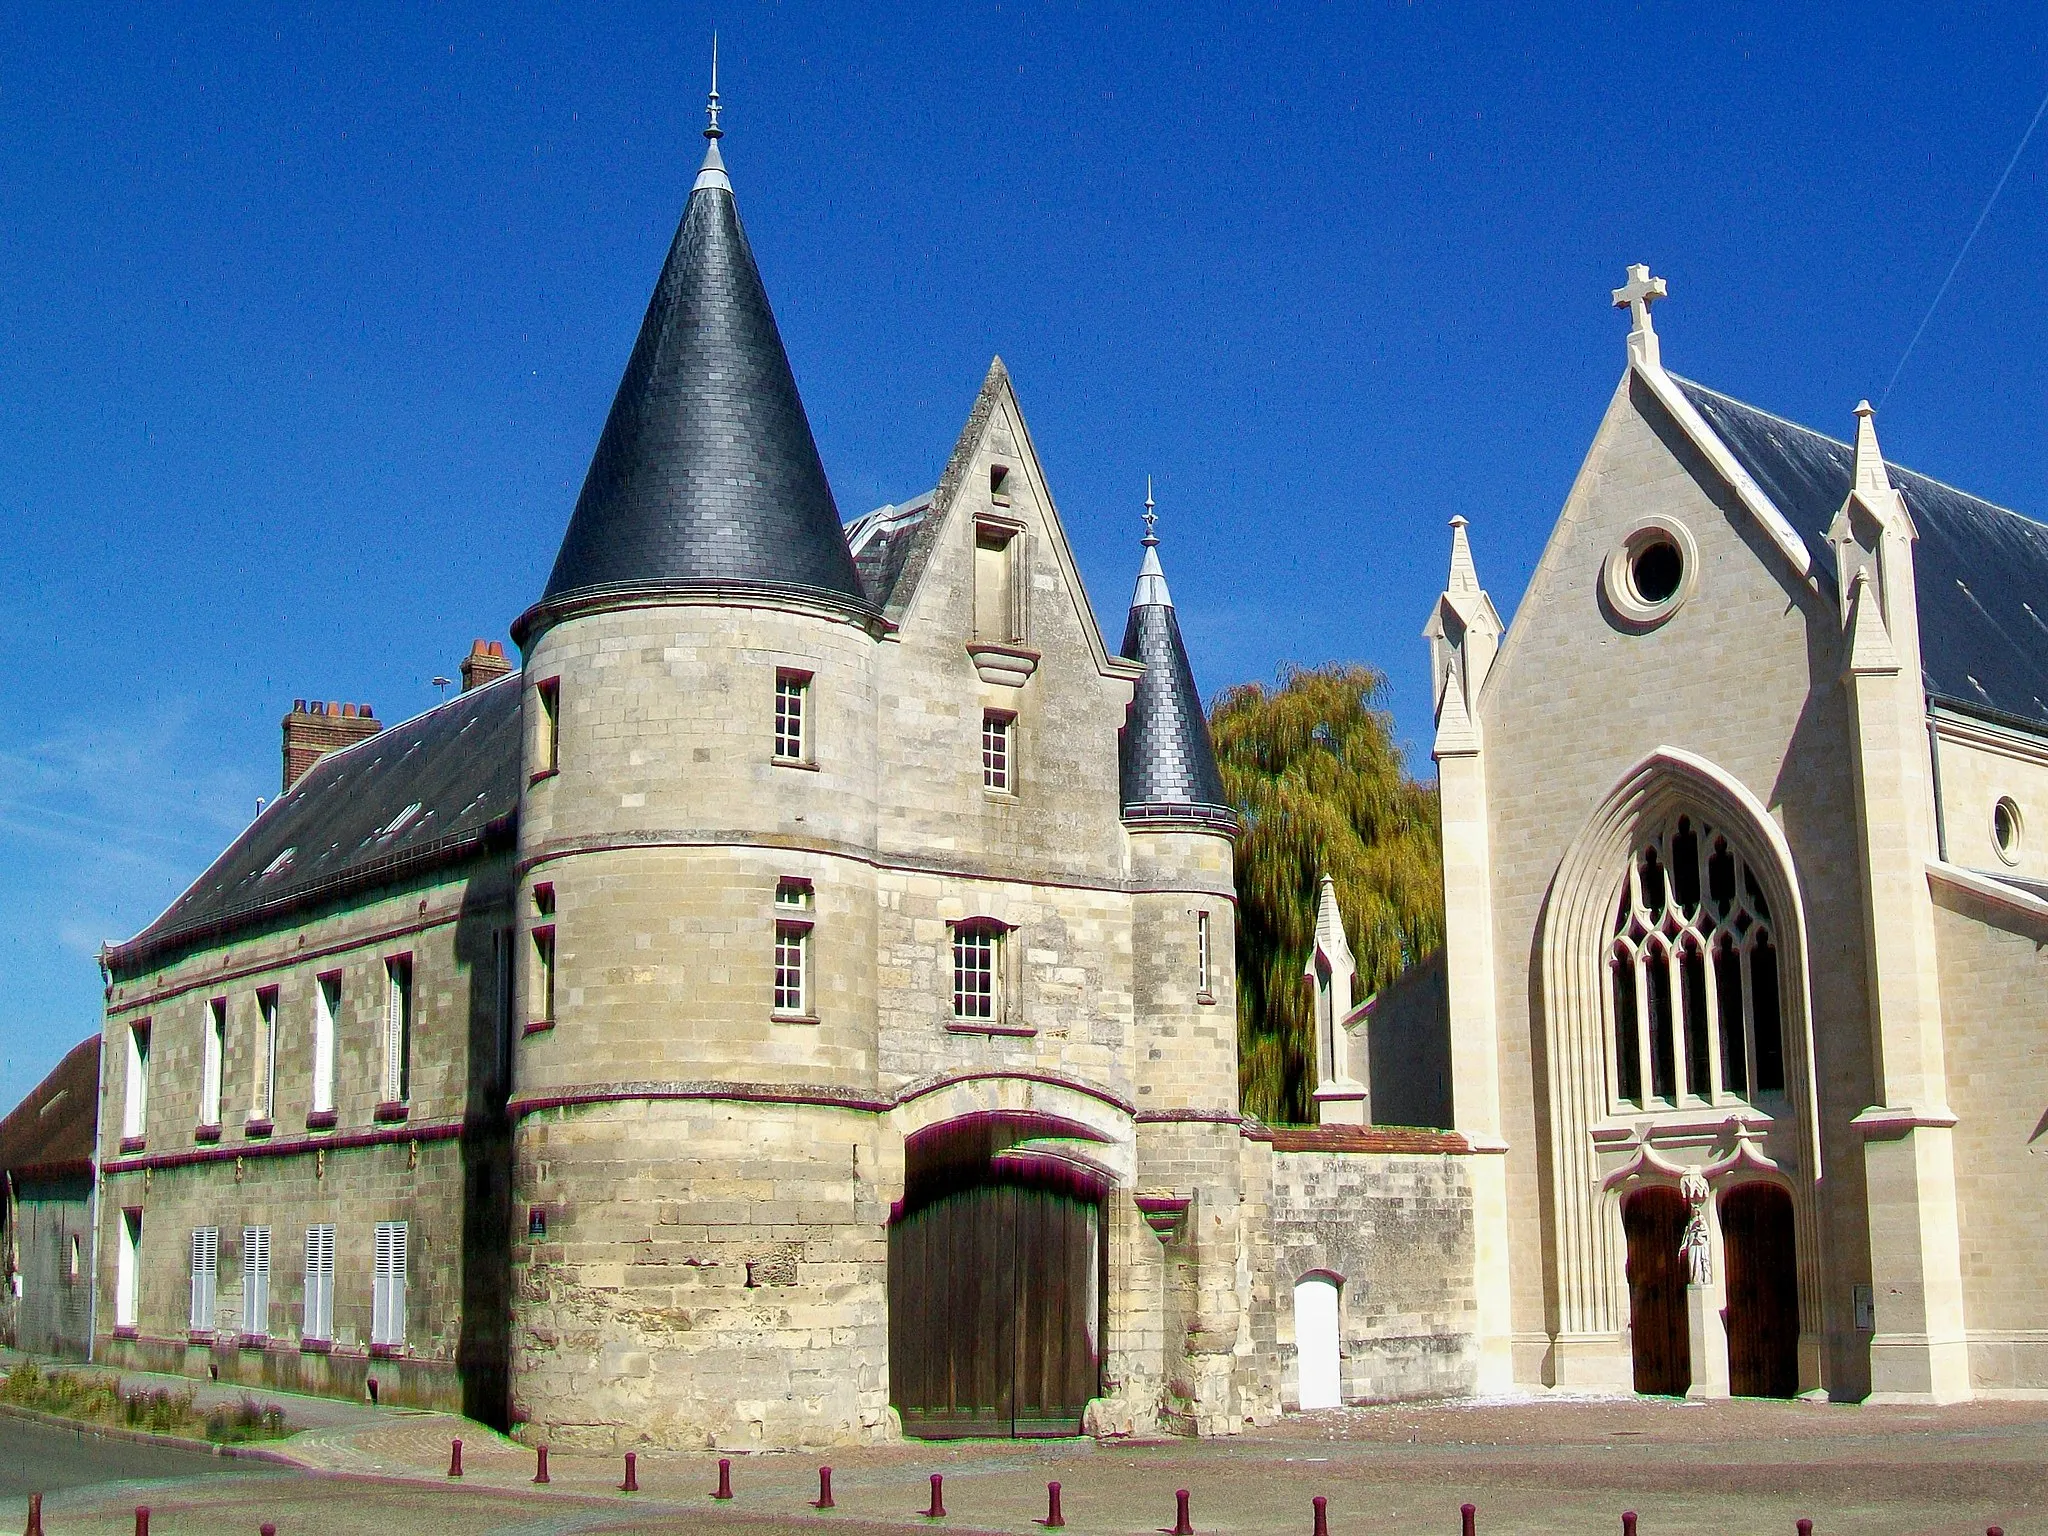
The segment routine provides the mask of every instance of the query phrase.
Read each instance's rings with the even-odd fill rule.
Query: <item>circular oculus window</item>
[[[2023,838],[2023,821],[2015,801],[2009,797],[2002,797],[1995,803],[1992,819],[1992,828],[1995,848],[2000,858],[2008,865],[2015,865],[2019,861]]]
[[[1630,532],[1610,551],[1603,568],[1602,589],[1612,615],[1626,627],[1638,630],[1655,628],[1676,613],[1696,583],[1698,562],[1695,543],[1684,525],[1671,518],[1658,516],[1647,519]]]

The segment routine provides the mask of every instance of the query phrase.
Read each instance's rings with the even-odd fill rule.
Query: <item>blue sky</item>
[[[279,717],[295,695],[373,701],[388,721],[428,707],[474,636],[501,636],[543,581],[698,159],[709,32],[721,30],[728,165],[845,516],[932,484],[993,352],[1008,361],[1105,629],[1121,628],[1145,473],[1156,476],[1167,565],[1204,690],[1335,657],[1382,667],[1399,734],[1428,769],[1422,623],[1443,571],[1448,517],[1468,515],[1483,580],[1512,609],[1623,365],[1625,320],[1606,304],[1628,261],[1649,261],[1672,287],[1657,315],[1667,366],[1840,436],[1858,397],[1880,393],[2048,84],[2048,8],[1709,6],[1120,6],[1018,3],[852,8],[687,0],[662,6],[16,6],[0,29],[0,597],[13,663],[0,674],[1,1109],[98,1023],[97,944],[143,927],[277,789]],[[2047,133],[2029,148],[1878,421],[1891,456],[2036,515],[2048,514]]]

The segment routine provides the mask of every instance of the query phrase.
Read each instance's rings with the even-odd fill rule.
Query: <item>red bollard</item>
[[[1048,1513],[1042,1524],[1046,1529],[1060,1529],[1065,1528],[1061,1503],[1061,1484],[1056,1481],[1048,1482]]]
[[[926,1519],[944,1518],[946,1514],[942,1496],[942,1475],[935,1473],[930,1475],[931,1493],[930,1506],[923,1512]]]
[[[462,1453],[463,1443],[459,1438],[452,1440],[450,1462],[447,1474],[448,1478],[460,1478],[464,1477]]]
[[[731,1463],[729,1459],[721,1458],[718,1464],[719,1475],[717,1488],[712,1496],[719,1500],[730,1500],[734,1497],[731,1482]]]
[[[276,1536],[276,1526],[268,1521],[259,1525],[259,1536]]]
[[[1812,1536],[1813,1524],[1812,1519],[1802,1518],[1795,1522],[1798,1536]]]
[[[2003,1528],[1999,1526],[1989,1526],[1987,1529],[1987,1536],[2004,1536]]]
[[[637,1479],[637,1454],[629,1452],[625,1454],[625,1476],[621,1491],[629,1493],[640,1491]]]
[[[1313,1536],[1329,1536],[1327,1517],[1327,1498],[1319,1495],[1312,1499],[1313,1513]]]
[[[834,1508],[831,1479],[832,1469],[828,1466],[821,1466],[819,1470],[820,1487],[819,1498],[814,1502],[813,1507],[821,1510]]]
[[[150,1510],[148,1506],[137,1506],[135,1510],[135,1536],[149,1536],[150,1518]]]
[[[27,1518],[24,1536],[44,1536],[41,1517],[42,1501],[43,1495],[39,1492],[30,1494]]]
[[[533,1482],[537,1484],[547,1484],[551,1481],[548,1468],[548,1448],[545,1444],[537,1447],[537,1470]]]
[[[1621,1517],[1622,1522],[1623,1536],[1637,1536],[1638,1517],[1635,1511],[1624,1511]]]
[[[1187,1489],[1176,1490],[1177,1513],[1176,1524],[1170,1536],[1195,1536],[1190,1517],[1189,1503],[1190,1495]]]
[[[1461,1505],[1461,1526],[1462,1536],[1476,1536],[1476,1505],[1468,1502]]]

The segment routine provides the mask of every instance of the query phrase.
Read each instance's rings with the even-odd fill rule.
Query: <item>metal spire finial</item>
[[[707,106],[708,125],[704,131],[704,137],[715,142],[724,135],[719,123],[719,115],[722,109],[717,85],[717,35],[714,30],[712,58],[711,83]]]
[[[1158,544],[1155,529],[1156,520],[1155,503],[1153,496],[1152,477],[1147,474],[1147,493],[1144,505],[1146,509],[1142,517],[1146,525],[1146,532],[1141,543],[1149,548]]]

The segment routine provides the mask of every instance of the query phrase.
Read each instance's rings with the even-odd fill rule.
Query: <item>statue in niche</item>
[[[1712,1283],[1712,1253],[1706,1213],[1711,1187],[1696,1164],[1681,1178],[1680,1191],[1689,1208],[1688,1220],[1681,1239],[1681,1252],[1686,1262],[1689,1285],[1704,1286]]]

